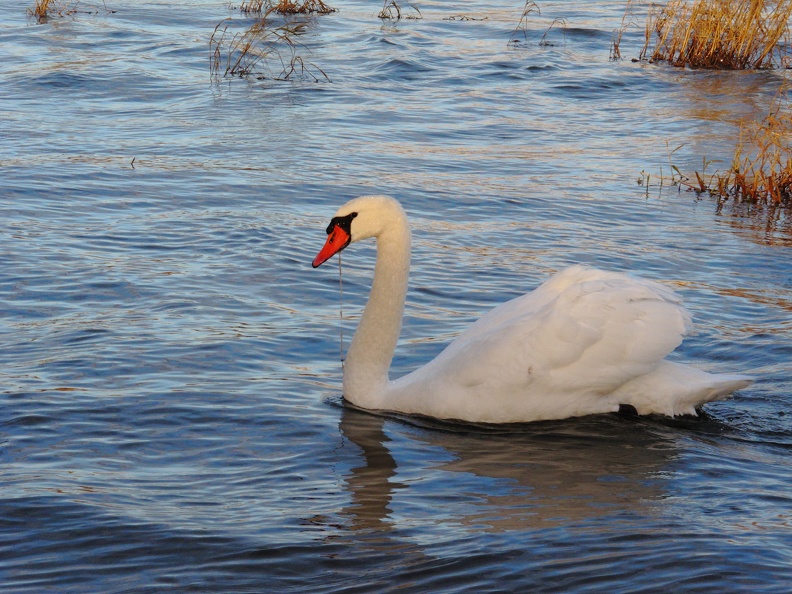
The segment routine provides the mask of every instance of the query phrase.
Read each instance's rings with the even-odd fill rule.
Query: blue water
[[[36,23],[17,2],[0,5],[0,481],[0,583],[4,592],[144,592],[615,591],[788,592],[792,586],[792,266],[792,221],[787,211],[717,203],[670,185],[669,155],[681,172],[729,166],[741,120],[764,116],[782,80],[778,73],[688,71],[631,62],[643,42],[639,28],[624,35],[621,62],[608,62],[610,42],[625,7],[587,1],[542,2],[523,43],[508,44],[524,7],[503,2],[419,2],[422,18],[383,23],[378,2],[335,0],[336,13],[310,18],[296,53],[327,76],[276,80],[282,65],[271,60],[246,79],[212,75],[209,42],[216,25],[230,17],[228,37],[255,22],[222,2],[109,2],[80,3],[81,12]],[[568,265],[581,262],[665,281],[677,288],[694,316],[697,330],[674,356],[711,371],[753,373],[757,384],[693,418],[603,416],[495,429],[368,414],[343,405],[340,390],[340,332],[348,344],[371,281],[373,246],[356,246],[343,258],[343,325],[336,267],[310,268],[330,216],[345,200],[363,193],[389,193],[401,199],[413,223],[413,268],[402,340],[394,361],[394,375],[419,367],[479,315]],[[566,20],[540,44],[543,33],[556,17]]]

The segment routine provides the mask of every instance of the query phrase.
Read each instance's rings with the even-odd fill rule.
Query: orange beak
[[[323,247],[314,259],[312,263],[313,268],[316,268],[349,245],[351,238],[350,233],[346,231],[338,224],[333,224],[329,230],[327,239]]]

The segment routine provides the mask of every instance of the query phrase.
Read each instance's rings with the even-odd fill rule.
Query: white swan
[[[697,407],[751,384],[751,378],[743,375],[713,375],[663,358],[679,345],[690,327],[690,317],[671,288],[620,274],[576,265],[557,274],[534,291],[503,304],[481,317],[424,367],[391,382],[387,376],[400,332],[408,279],[411,237],[405,212],[395,199],[385,196],[366,196],[354,199],[340,208],[330,222],[326,243],[313,262],[314,269],[353,242],[376,237],[377,256],[370,296],[347,354],[343,378],[344,398],[359,407],[475,422],[499,423],[536,421],[618,411],[621,405],[630,405],[640,414],[696,414]]]

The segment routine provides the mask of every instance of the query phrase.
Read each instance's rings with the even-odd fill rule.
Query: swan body
[[[350,201],[339,209],[327,230],[327,242],[312,264],[316,267],[353,242],[376,237],[377,257],[370,296],[347,354],[343,379],[344,398],[359,407],[473,422],[502,423],[556,419],[618,411],[621,405],[631,405],[639,414],[690,415],[706,402],[721,399],[751,383],[751,377],[734,374],[712,374],[664,359],[691,329],[691,318],[672,289],[651,281],[577,265],[558,273],[535,290],[496,307],[470,326],[428,364],[396,380],[389,380],[388,373],[401,328],[409,270],[411,235],[405,212],[395,199],[385,196],[365,196]]]

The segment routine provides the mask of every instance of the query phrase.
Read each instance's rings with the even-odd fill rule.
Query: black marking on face
[[[349,235],[351,236],[351,223],[354,218],[358,216],[359,213],[353,212],[349,214],[344,216],[334,217],[331,220],[326,230],[327,235],[331,234],[336,225],[339,227]]]

